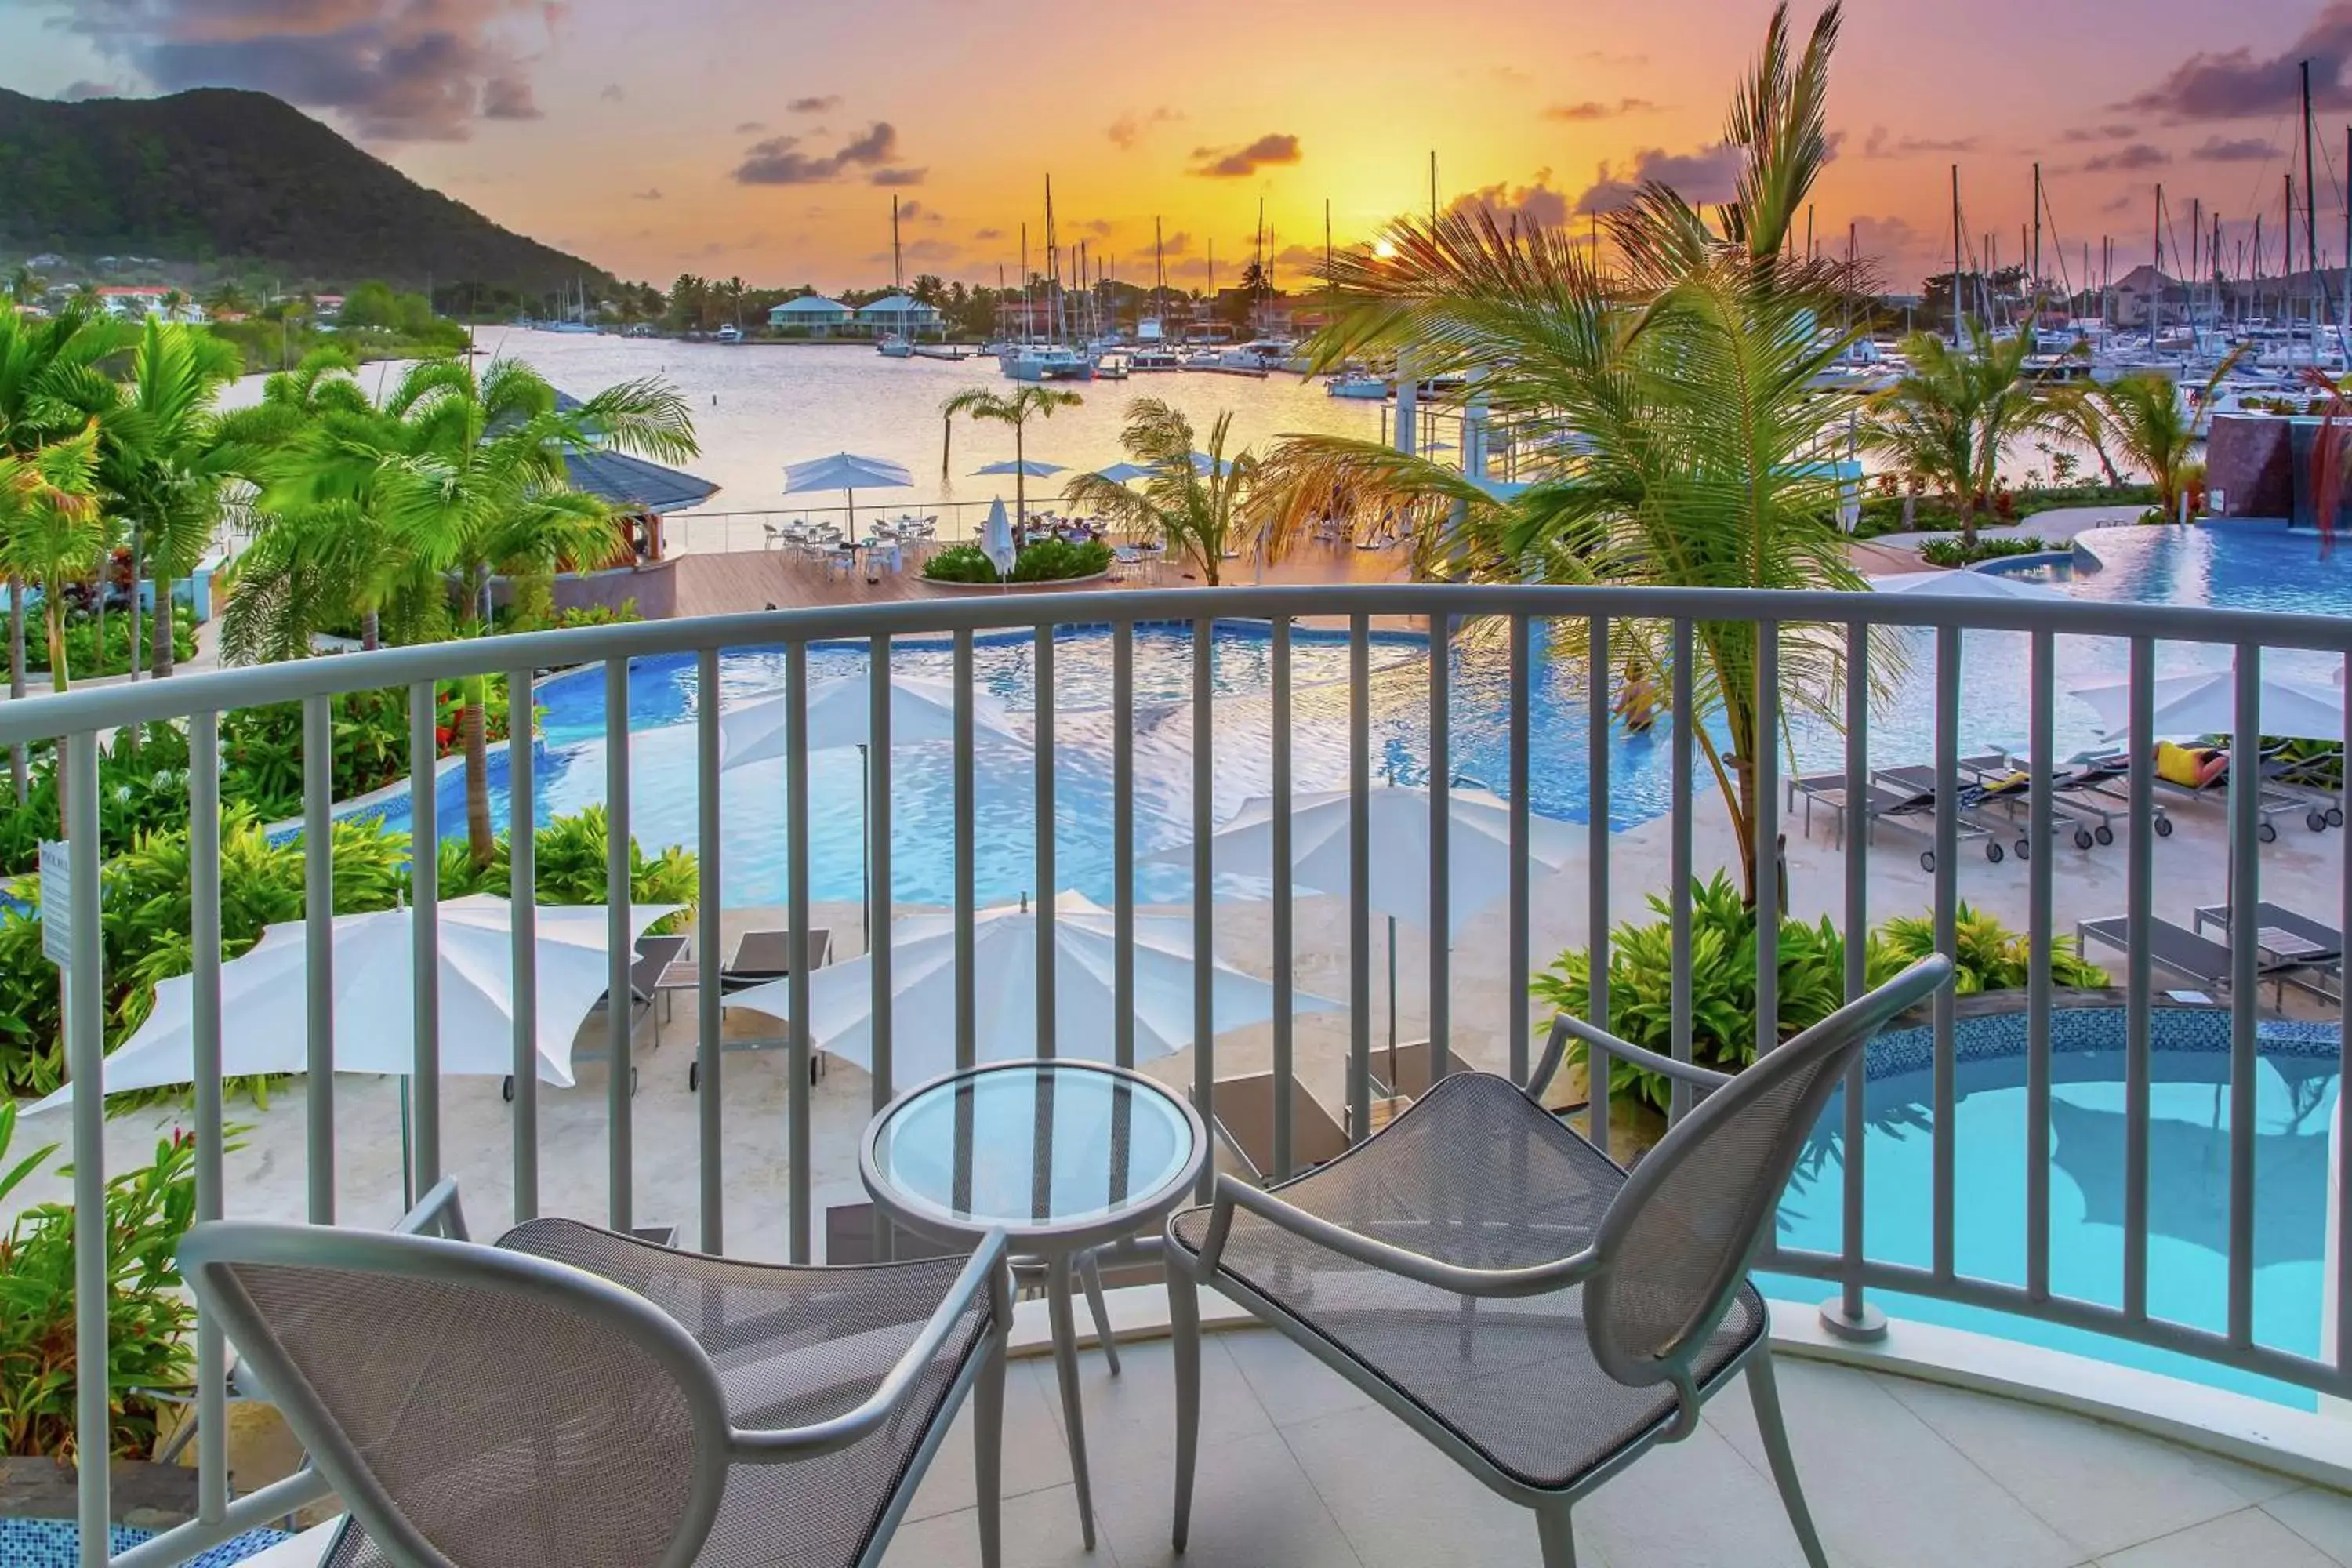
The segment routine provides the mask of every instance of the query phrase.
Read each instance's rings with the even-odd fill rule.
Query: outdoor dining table
[[[1078,1378],[1072,1289],[1081,1274],[1099,1323],[1103,1319],[1096,1249],[1157,1227],[1191,1196],[1207,1157],[1208,1136],[1192,1107],[1153,1081],[1130,1070],[1088,1061],[1055,1059],[994,1062],[948,1075],[898,1097],[869,1123],[861,1149],[861,1176],[879,1213],[930,1240],[969,1247],[994,1230],[1006,1232],[1014,1261],[1041,1265],[1084,1542],[1092,1551],[1096,1538]],[[1119,1372],[1116,1349],[1105,1339],[1111,1373]]]

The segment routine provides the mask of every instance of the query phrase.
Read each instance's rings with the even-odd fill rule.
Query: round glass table
[[[1034,1263],[1044,1278],[1082,1528],[1089,1550],[1095,1540],[1077,1375],[1072,1286],[1082,1279],[1111,1372],[1118,1372],[1093,1253],[1103,1246],[1154,1228],[1189,1198],[1209,1152],[1205,1127],[1192,1107],[1153,1081],[1129,1070],[1073,1059],[991,1063],[954,1074],[908,1092],[885,1109],[869,1125],[861,1150],[861,1176],[878,1210],[895,1223],[949,1245],[971,1243],[996,1229],[1007,1232],[1014,1258]]]

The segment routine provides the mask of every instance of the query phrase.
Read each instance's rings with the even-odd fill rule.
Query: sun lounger
[[[1910,836],[1929,846],[1918,855],[1923,868],[1934,871],[1935,790],[1892,786],[1873,781],[1862,805],[1866,842],[1874,842],[1882,826]],[[1832,811],[1839,831],[1838,845],[1844,844],[1848,816],[1843,771],[1792,777],[1788,785],[1791,805],[1801,797],[1806,802],[1805,830],[1809,837],[1811,806],[1816,800]],[[2000,841],[1981,824],[1962,816],[1954,822],[1958,840],[1963,844],[1981,842],[1989,860],[1998,863],[2007,855]]]
[[[678,962],[688,945],[688,938],[676,935],[647,935],[636,941],[629,982],[632,1034],[639,1022],[653,1014],[657,1003],[666,1001],[665,993],[677,988],[663,984],[668,971]],[[572,1060],[576,1064],[607,1060],[610,1054],[600,1046],[574,1050]],[[502,1081],[502,1097],[511,1102],[514,1093],[514,1080],[509,1075]],[[610,1005],[609,994],[597,1002],[599,1006]],[[633,1065],[631,1090],[635,1091],[636,1068]],[[659,1022],[657,1018],[654,1043],[659,1044]]]
[[[2337,980],[2340,993],[2344,952],[2344,935],[2333,926],[2282,905],[2265,901],[2256,904],[2257,947],[2263,959],[2296,963]],[[2210,925],[2227,936],[2232,919],[2231,905],[2200,906],[2194,912],[2193,927],[2200,935]]]
[[[2310,802],[2287,790],[2266,783],[2259,793],[2257,837],[2263,843],[2274,842],[2278,836],[2274,819],[2284,816],[2305,816],[2311,809]],[[2157,788],[2184,799],[2226,799],[2232,769],[2223,767],[2203,784],[2190,784],[2164,776],[2160,771],[2154,775]],[[2078,766],[2115,770],[2117,776],[2127,776],[2128,760],[2126,753],[2113,750],[2082,755],[2075,761]],[[2169,823],[2159,823],[2158,835],[2169,834]],[[2323,819],[2315,832],[2328,825]]]
[[[790,975],[792,932],[777,928],[743,932],[721,965],[721,991],[737,992]],[[806,933],[811,971],[831,963],[833,956],[832,938],[828,928],[813,928]],[[788,1042],[783,1035],[752,1038],[722,1040],[721,1050],[729,1053],[775,1048]],[[824,1076],[824,1061],[823,1051],[812,1051],[809,1069],[812,1084]],[[688,1084],[689,1091],[699,1091],[699,1058],[688,1065]]]
[[[2229,990],[2232,962],[2230,947],[2165,920],[2151,918],[2145,931],[2152,963],[2188,980],[2205,991],[2225,993]],[[2131,921],[2126,916],[2080,921],[2077,931],[2077,951],[2087,955],[2094,942],[2128,954],[2131,942]],[[2284,985],[2292,983],[2323,996],[2329,994],[2307,982],[2295,978],[2294,972],[2314,966],[2305,958],[2281,959],[2273,954],[2267,962],[2258,960],[2258,978],[2272,981],[2283,994]]]
[[[1277,1085],[1271,1070],[1216,1079],[1213,1115],[1210,1119],[1215,1138],[1252,1182],[1264,1184],[1275,1171],[1274,1138]],[[1295,1075],[1290,1082],[1293,1172],[1318,1166],[1346,1152],[1350,1144],[1344,1128]]]

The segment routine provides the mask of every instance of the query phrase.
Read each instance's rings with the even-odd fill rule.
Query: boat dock
[[[953,363],[961,361],[971,356],[971,350],[957,346],[940,344],[916,344],[912,350],[915,356]]]

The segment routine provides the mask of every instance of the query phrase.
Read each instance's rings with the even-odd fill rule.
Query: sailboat
[[[893,195],[891,219],[894,277],[893,300],[904,300],[904,291],[899,226],[899,198]],[[904,359],[913,357],[915,346],[910,337],[896,332],[884,334],[877,342],[877,352],[884,357]]]
[[[1034,341],[1031,335],[1033,313],[1024,308],[1023,342],[1006,346],[999,354],[1000,370],[1010,379],[1027,382],[1093,380],[1096,373],[1096,360],[1069,344],[1066,299],[1062,287],[1057,237],[1055,227],[1050,175],[1045,184],[1046,216],[1047,281],[1053,310],[1053,330],[1047,341]],[[1022,262],[1025,293],[1028,270],[1024,226]]]

